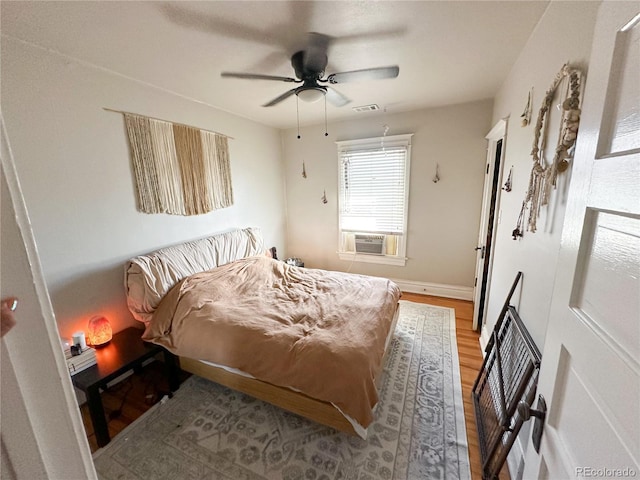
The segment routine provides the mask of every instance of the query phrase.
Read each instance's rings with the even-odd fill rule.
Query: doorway
[[[488,141],[487,158],[479,234],[476,249],[476,273],[474,283],[474,308],[473,329],[477,331],[481,330],[487,308],[487,300],[489,292],[495,232],[503,162],[504,140],[506,129],[506,120],[501,120],[486,137]]]

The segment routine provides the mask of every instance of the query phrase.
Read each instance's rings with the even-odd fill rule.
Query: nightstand
[[[88,407],[96,438],[99,447],[106,445],[110,440],[107,423],[100,393],[101,390],[105,390],[108,383],[131,370],[138,371],[144,362],[160,353],[164,354],[164,360],[170,391],[175,392],[179,386],[179,370],[177,357],[161,346],[145,342],[141,338],[143,331],[134,327],[130,327],[114,335],[110,343],[104,347],[96,349],[97,364],[72,376],[72,382],[74,386],[86,394]]]

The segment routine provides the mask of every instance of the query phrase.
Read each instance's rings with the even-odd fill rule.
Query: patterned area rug
[[[93,456],[100,479],[176,480],[185,479],[369,480],[470,479],[470,474],[455,332],[455,314],[453,309],[401,301],[399,319],[386,364],[374,423],[369,427],[367,441],[322,426],[263,402],[195,376],[184,382],[173,398],[156,405]]]

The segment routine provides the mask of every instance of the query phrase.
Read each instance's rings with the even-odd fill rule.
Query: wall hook
[[[440,181],[439,168],[439,164],[436,164],[436,168],[434,177],[432,179],[433,183],[437,183]]]

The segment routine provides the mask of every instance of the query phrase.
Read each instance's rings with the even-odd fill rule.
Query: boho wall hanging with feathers
[[[580,71],[565,63],[558,73],[546,93],[536,121],[533,145],[531,153],[533,162],[528,189],[521,209],[516,228],[513,232],[513,239],[523,236],[525,226],[525,210],[529,208],[529,215],[527,225],[529,231],[535,232],[537,228],[537,219],[540,213],[540,208],[548,204],[551,192],[556,186],[557,176],[567,170],[572,157],[580,120],[580,89],[582,80]],[[552,161],[547,163],[544,157],[544,148],[546,132],[546,121],[556,91],[566,78],[567,82],[567,90],[559,106],[562,112],[561,124],[556,147]]]

